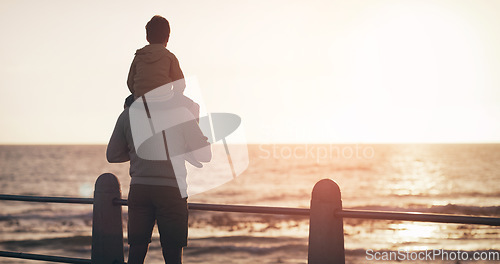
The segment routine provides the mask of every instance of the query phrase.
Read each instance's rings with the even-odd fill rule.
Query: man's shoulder
[[[124,123],[129,122],[129,107],[128,107],[124,109],[120,114],[118,118],[117,123]]]

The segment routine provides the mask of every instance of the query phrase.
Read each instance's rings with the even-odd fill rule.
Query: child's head
[[[167,43],[169,38],[170,32],[170,28],[168,20],[161,16],[157,15],[155,15],[147,24],[146,26],[147,40],[150,44],[163,44],[165,47]]]

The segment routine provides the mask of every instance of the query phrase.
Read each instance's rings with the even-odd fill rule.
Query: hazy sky
[[[305,143],[380,142],[500,142],[500,16],[500,1],[423,0],[309,1],[275,0],[257,1],[89,1],[48,0],[40,1],[0,0],[0,122],[0,143],[107,143],[128,91],[126,79],[135,50],[146,45],[144,26],[155,13],[164,16],[171,22],[172,33],[167,47],[177,56],[185,76],[198,79],[208,112],[228,112],[240,115],[245,125],[247,140],[254,143],[287,142]]]

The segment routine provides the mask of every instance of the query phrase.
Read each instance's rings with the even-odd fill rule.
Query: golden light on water
[[[390,239],[397,243],[423,242],[427,239],[431,239],[437,237],[439,237],[440,227],[439,225],[431,223],[424,223],[413,222],[409,223],[400,223],[387,225],[389,229],[393,230],[394,234],[390,236]],[[422,246],[414,246],[416,247],[409,246],[413,250],[418,250],[425,249],[428,247]]]
[[[409,160],[398,156],[396,156],[393,163],[399,173],[394,176],[389,183],[390,188],[387,190],[391,190],[392,194],[400,196],[415,195],[421,195],[438,194],[436,193],[443,189],[438,187],[444,185],[445,178],[441,170],[441,166],[438,161],[430,160],[423,161],[413,157]],[[423,155],[424,152],[420,153],[417,153],[416,157]],[[416,153],[422,150],[415,150]]]

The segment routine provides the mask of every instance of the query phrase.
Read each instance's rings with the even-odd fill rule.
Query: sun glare
[[[395,232],[391,237],[395,242],[399,243],[410,242],[414,242],[418,241],[421,242],[434,237],[439,236],[440,230],[439,225],[431,223],[420,223],[415,222],[411,223],[406,223],[392,224],[388,227]],[[414,247],[410,247],[411,250],[423,250],[428,247],[416,246]]]
[[[172,34],[167,47],[178,57],[185,77],[198,77],[208,111],[234,113],[242,118],[248,142],[261,143],[326,143],[475,143],[498,142],[500,133],[499,78],[497,73],[500,68],[500,21],[496,13],[500,1],[422,1],[416,0],[394,1],[280,1],[224,1],[218,4],[201,0],[195,9],[183,2],[145,6],[139,10],[129,2],[123,2],[119,12],[110,12],[117,6],[108,4],[95,9],[91,3],[83,2],[78,5],[60,5],[53,1],[35,6],[15,1],[0,16],[0,31],[4,32],[0,57],[5,61],[1,83],[6,93],[0,100],[0,118],[4,127],[0,140],[5,143],[106,143],[128,91],[124,84],[135,50],[146,44],[144,24],[155,12],[167,16],[171,23]],[[83,92],[101,95],[93,99],[93,107],[87,107],[86,101],[76,100]],[[8,24],[21,16],[30,17],[11,28]],[[84,14],[91,14],[95,19],[85,24]],[[44,127],[37,133],[32,133],[32,127]],[[133,10],[134,16],[126,16],[127,10]],[[36,49],[31,46],[32,39],[36,39]],[[75,55],[72,60],[67,61],[67,54]],[[59,39],[60,32],[67,33],[63,39]],[[192,90],[188,87],[185,94],[189,97]],[[103,62],[95,64],[96,58],[102,58]],[[9,114],[11,109],[16,109],[15,115]]]

